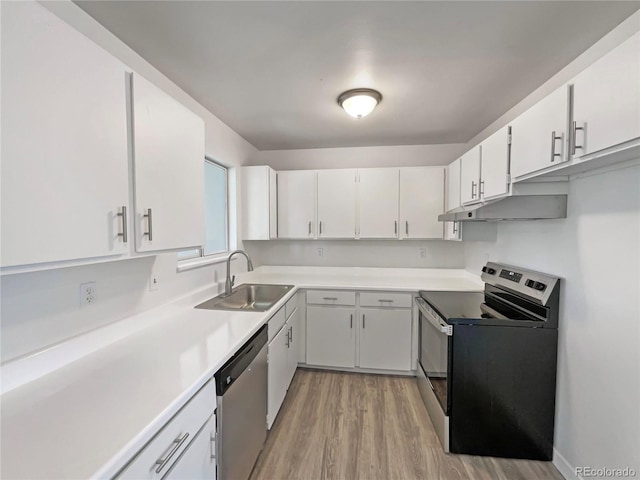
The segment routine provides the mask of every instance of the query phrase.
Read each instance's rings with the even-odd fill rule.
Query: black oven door
[[[453,327],[440,320],[427,303],[422,299],[417,299],[419,310],[419,362],[439,403],[443,410],[445,415],[449,415],[451,401],[449,394],[450,351],[452,343],[452,331]]]

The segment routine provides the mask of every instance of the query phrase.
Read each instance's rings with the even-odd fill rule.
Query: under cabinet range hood
[[[534,220],[567,218],[567,194],[557,194],[555,195],[515,195],[495,200],[454,209],[438,216],[438,220],[443,222],[454,221],[458,222],[471,221],[482,222],[497,221]]]

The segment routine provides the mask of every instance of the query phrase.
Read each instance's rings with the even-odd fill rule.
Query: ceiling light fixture
[[[338,104],[351,116],[359,119],[366,116],[372,112],[382,99],[382,95],[376,90],[364,88],[349,90],[341,94],[338,98]]]

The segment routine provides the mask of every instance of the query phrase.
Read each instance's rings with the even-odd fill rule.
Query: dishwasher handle
[[[267,343],[268,339],[268,335],[267,326],[265,325],[244,344],[216,373],[214,376],[216,384],[216,391],[218,396],[222,396],[233,384],[247,368]]]

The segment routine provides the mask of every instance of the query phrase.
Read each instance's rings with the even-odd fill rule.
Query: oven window
[[[443,333],[430,322],[422,312],[420,315],[420,362],[423,369],[445,414],[448,414],[447,390],[448,374],[448,353],[449,337]]]

